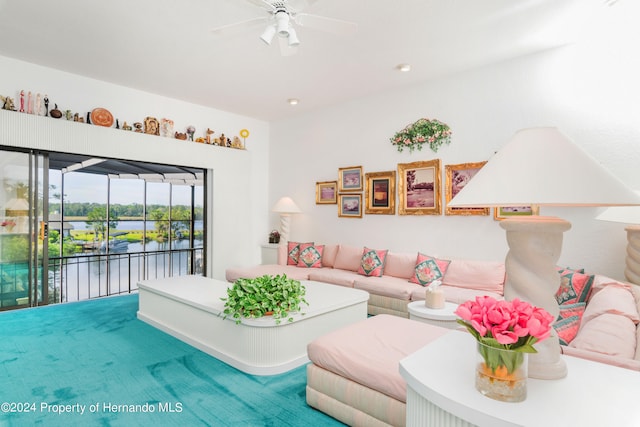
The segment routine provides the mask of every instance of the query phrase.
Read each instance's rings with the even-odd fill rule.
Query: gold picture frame
[[[362,172],[362,166],[353,166],[340,168],[339,167],[338,189],[339,192],[343,192],[362,191],[363,187]]]
[[[520,206],[518,207],[498,207],[494,208],[494,220],[503,220],[510,217],[517,217],[539,215],[539,206]]]
[[[337,181],[325,181],[323,182],[316,182],[316,204],[337,204]]]
[[[441,194],[440,194],[441,182],[440,159],[415,162],[410,163],[398,164],[398,190],[399,204],[398,211],[399,215],[441,215]]]
[[[354,194],[349,193],[345,194],[338,194],[338,217],[362,218],[362,194]]]
[[[396,171],[385,171],[365,174],[365,182],[366,186],[365,199],[365,214],[372,214],[395,215],[395,185]]]
[[[483,161],[482,162],[466,163],[462,164],[450,165],[445,165],[445,215],[489,215],[490,211],[489,207],[450,207],[449,203],[475,174],[488,162]]]

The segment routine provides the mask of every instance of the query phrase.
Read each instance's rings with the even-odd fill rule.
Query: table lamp
[[[627,253],[624,272],[626,280],[635,284],[640,285],[640,207],[621,206],[619,207],[611,207],[602,212],[596,219],[614,222],[630,224],[626,227],[628,244],[627,247]],[[640,191],[635,192],[640,195]]]
[[[280,214],[280,232],[281,236],[280,243],[282,245],[286,245],[289,239],[290,225],[291,214],[302,212],[300,209],[290,197],[281,197],[272,208],[272,211]]]
[[[558,130],[552,127],[521,129],[484,166],[448,204],[453,207],[573,206],[609,206],[640,205],[640,197]],[[559,308],[555,295],[560,285],[560,276],[556,269],[562,246],[563,233],[571,227],[570,223],[560,218],[537,216],[510,217],[498,223],[505,230],[509,249],[505,260],[506,276],[504,295],[507,300],[518,298],[548,311],[554,318],[558,318]],[[537,353],[529,355],[529,377],[541,379],[554,379],[566,377],[567,371],[566,365],[560,356],[560,345],[557,335],[552,330],[552,336],[535,345]]]

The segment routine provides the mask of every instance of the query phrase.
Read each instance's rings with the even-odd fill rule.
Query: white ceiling
[[[306,27],[296,29],[301,43],[295,56],[282,57],[275,42],[269,47],[259,40],[262,26],[231,37],[215,37],[209,29],[261,16],[265,13],[247,0],[111,0],[102,2],[83,0],[0,0],[0,55],[6,56],[145,91],[269,121],[281,119],[305,111],[341,103],[370,94],[417,83],[435,77],[535,52],[566,43],[588,26],[590,17],[606,10],[609,0],[319,0],[303,11],[358,23],[358,32],[348,36],[320,32]],[[411,63],[412,72],[402,73],[394,68],[401,63]],[[300,98],[299,105],[292,107],[285,101],[289,98]],[[305,0],[288,0],[297,3]]]

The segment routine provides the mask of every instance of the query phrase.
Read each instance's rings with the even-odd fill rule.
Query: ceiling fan
[[[239,22],[218,27],[211,30],[214,35],[221,36],[226,36],[240,33],[255,27],[264,26],[260,39],[269,46],[277,34],[282,55],[287,56],[296,53],[296,49],[300,42],[297,36],[295,26],[315,29],[341,35],[353,34],[357,29],[357,24],[352,22],[312,14],[302,13],[303,10],[317,2],[317,0],[245,0],[267,12],[265,16],[254,18]]]

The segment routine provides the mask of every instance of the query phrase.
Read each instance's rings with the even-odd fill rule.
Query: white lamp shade
[[[493,156],[484,166],[448,204],[452,207],[491,207],[536,205],[557,206],[619,206],[640,205],[640,196],[602,166],[594,159],[554,127],[524,129],[517,132],[506,145]]]
[[[275,25],[269,25],[264,31],[260,37],[260,39],[268,45],[270,45],[273,39],[276,32],[276,29]]]
[[[300,209],[290,197],[281,197],[272,208],[273,212],[290,214],[295,213],[300,213],[301,211]]]

